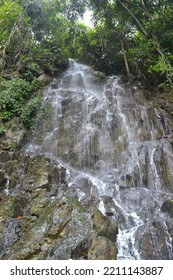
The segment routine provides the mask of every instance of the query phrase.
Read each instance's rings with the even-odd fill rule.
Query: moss
[[[156,134],[156,139],[159,140],[163,137],[163,131],[161,129],[157,129]]]
[[[5,198],[4,196],[1,202],[0,211],[0,216],[4,217],[5,216],[12,217],[14,213],[15,204],[16,202],[16,198],[12,196],[6,196]]]
[[[90,153],[92,157],[94,157],[98,156],[99,152],[99,141],[98,136],[96,133],[90,141]]]
[[[67,201],[76,209],[80,212],[85,212],[86,210],[86,208],[82,206],[80,202],[75,198],[71,197],[66,197]]]

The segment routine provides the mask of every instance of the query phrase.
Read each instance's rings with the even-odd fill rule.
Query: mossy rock
[[[156,139],[159,140],[163,137],[163,131],[160,129],[158,129],[156,133]]]
[[[108,217],[103,215],[100,211],[101,210],[96,209],[93,214],[92,216],[93,222],[93,226],[95,229],[98,235],[99,236],[103,236],[108,238],[115,243],[118,232],[118,228],[117,225],[114,221],[109,219]]]
[[[49,76],[45,74],[41,74],[38,78],[38,82],[39,81],[44,85],[45,85],[49,84],[52,80],[53,79]]]
[[[82,205],[77,198],[73,197],[67,197],[67,201],[72,205],[73,205],[74,209],[76,209],[80,212],[85,212],[86,211],[85,207],[82,206]]]
[[[1,140],[0,149],[3,150],[15,151],[16,150],[20,147],[22,142],[26,135],[26,133],[25,129],[19,129],[15,130],[15,131],[10,128],[7,127],[5,135],[4,134],[2,138],[1,136]],[[11,127],[11,122],[9,126]]]

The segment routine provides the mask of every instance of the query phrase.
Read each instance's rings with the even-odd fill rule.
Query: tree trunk
[[[124,47],[124,43],[122,39],[120,39],[121,46],[122,52],[124,59],[125,66],[128,78],[131,74],[130,73],[130,70],[127,57],[125,48]]]

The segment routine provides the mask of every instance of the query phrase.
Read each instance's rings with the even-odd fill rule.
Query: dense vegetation
[[[0,115],[1,123],[8,121],[14,116],[21,117],[22,124],[28,128],[31,107],[27,101],[32,98],[33,91],[40,86],[37,79],[43,73],[53,76],[59,74],[67,65],[67,58],[71,57],[89,64],[97,70],[105,72],[107,74],[125,74],[130,77],[135,76],[143,81],[151,90],[172,90],[173,84],[173,1],[169,0],[84,0],[0,0],[0,80],[1,84],[0,91]],[[82,16],[87,7],[93,11],[93,28],[89,28],[78,21],[79,16]],[[1,124],[0,133],[4,133],[3,123]],[[37,103],[34,98],[33,104]]]

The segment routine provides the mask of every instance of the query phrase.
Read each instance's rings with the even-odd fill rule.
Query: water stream
[[[160,208],[165,198],[172,198],[168,180],[164,180],[164,165],[168,170],[172,168],[172,148],[167,138],[158,138],[158,130],[164,135],[170,133],[169,124],[163,125],[158,113],[146,99],[141,91],[134,87],[125,87],[119,77],[111,77],[107,79],[100,78],[88,67],[70,60],[70,67],[62,76],[54,80],[44,92],[42,108],[51,108],[52,114],[43,122],[39,120],[34,136],[26,148],[26,153],[42,154],[60,164],[67,170],[66,177],[69,188],[74,188],[79,200],[84,204],[93,203],[105,214],[116,220],[119,225],[119,232],[117,240],[118,254],[118,259],[145,259],[145,252],[144,247],[148,247],[143,243],[153,241],[155,258],[168,259],[173,258],[172,249],[172,237],[170,233],[168,224],[173,222],[167,215],[161,212]],[[164,245],[162,246],[159,237],[160,231],[164,232],[162,239]]]

